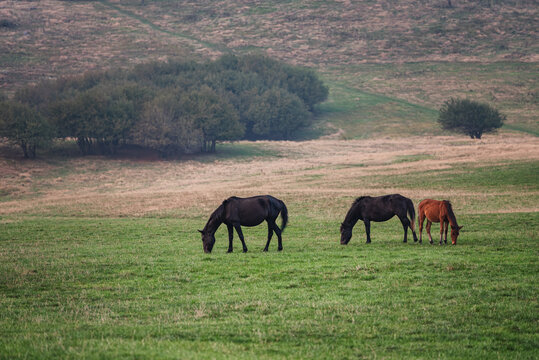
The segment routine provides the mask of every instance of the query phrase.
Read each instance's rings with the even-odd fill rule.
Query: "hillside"
[[[386,120],[396,132],[440,133],[433,121],[440,104],[450,96],[465,96],[491,103],[507,113],[509,129],[539,133],[537,121],[538,24],[537,8],[534,1],[453,1],[451,8],[446,1],[318,1],[276,1],[271,3],[258,1],[181,1],[163,0],[63,1],[44,0],[40,1],[2,1],[0,9],[0,89],[9,94],[21,86],[38,80],[97,69],[128,66],[150,60],[174,58],[202,59],[226,53],[261,52],[293,64],[300,64],[318,70],[331,87],[332,95],[321,118],[321,123],[330,122],[354,138],[387,131]]]

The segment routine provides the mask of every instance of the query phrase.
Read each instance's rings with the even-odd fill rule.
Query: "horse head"
[[[451,226],[451,236],[452,244],[455,245],[456,245],[460,230],[464,227],[462,226]]]
[[[205,253],[211,253],[212,250],[216,240],[215,239],[214,233],[210,233],[209,231],[203,230],[197,230],[201,233],[202,237],[203,249]]]
[[[347,245],[349,242],[352,236],[352,227],[349,226],[344,223],[342,223],[340,228],[341,238],[340,243],[343,245]]]

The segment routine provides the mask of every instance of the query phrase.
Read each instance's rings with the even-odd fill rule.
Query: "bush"
[[[245,117],[249,118],[248,127],[250,138],[254,139],[258,138],[265,139],[289,139],[295,131],[310,124],[310,115],[305,104],[294,94],[289,93],[288,91],[280,88],[273,88],[264,92],[251,101]]]
[[[137,123],[132,132],[132,140],[136,143],[148,148],[156,150],[160,152],[162,156],[167,156],[179,153],[188,153],[199,151],[202,146],[201,142],[202,136],[201,130],[197,128],[194,119],[184,114],[181,101],[179,95],[167,92],[162,92],[153,99],[146,103],[139,122]]]
[[[130,70],[111,70],[103,72],[89,72],[83,75],[42,82],[17,91],[14,98],[18,103],[25,104],[53,124],[58,137],[76,137],[81,153],[114,154],[118,146],[129,141],[133,144],[147,146],[167,154],[178,152],[191,152],[195,149],[214,152],[217,141],[245,139],[292,139],[300,129],[310,124],[315,105],[327,99],[328,90],[311,70],[291,66],[264,56],[251,55],[239,57],[232,55],[226,55],[216,61],[208,61],[203,63],[170,61],[141,64]]]
[[[36,158],[36,149],[39,147],[47,147],[51,142],[53,135],[52,127],[39,113],[27,105],[16,102],[9,101],[0,102],[0,137],[5,137],[14,143],[20,146],[23,152],[25,158]]]
[[[117,84],[113,86],[107,86],[103,84],[79,93],[69,98],[52,103],[48,112],[55,123],[57,130],[62,137],[76,137],[81,154],[91,154],[95,153],[106,154],[114,154],[121,143],[125,142],[138,117],[137,106],[137,101],[144,98],[143,91],[132,84]]]
[[[481,103],[466,99],[456,99],[452,98],[443,104],[440,110],[438,121],[444,129],[450,130],[468,135],[472,138],[480,139],[484,133],[494,132],[503,125],[506,118],[507,117],[487,104]]]
[[[0,19],[0,28],[14,29],[15,28],[18,26],[17,23],[14,22],[10,20],[6,19]]]

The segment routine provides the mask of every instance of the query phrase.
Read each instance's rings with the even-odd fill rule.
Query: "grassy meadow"
[[[29,358],[535,358],[537,354],[539,221],[538,201],[539,144],[535,138],[506,134],[486,137],[480,142],[454,137],[354,140],[318,140],[302,142],[266,142],[223,144],[219,156],[196,156],[173,160],[61,158],[31,162],[3,161],[2,189],[9,189],[0,202],[0,359]],[[357,223],[350,245],[339,245],[339,225],[356,195],[377,195],[395,192],[411,197],[416,205],[425,197],[448,198],[452,200],[459,224],[464,226],[456,247],[413,243],[402,244],[402,228],[398,220],[372,224],[372,244],[366,245],[363,224]],[[212,210],[228,195],[246,196],[268,192],[286,201],[291,219],[283,237],[284,250],[277,253],[275,237],[268,253],[263,253],[267,227],[243,228],[249,252],[244,255],[236,235],[234,253],[228,255],[226,227],[219,228],[213,254],[204,254],[197,230],[203,227]],[[434,224],[432,234],[436,240],[439,228]],[[438,150],[428,151],[434,141]]]
[[[239,359],[358,358],[537,359],[539,352],[539,216],[538,27],[537,4],[530,0],[470,1],[417,1],[243,1],[109,0],[87,1],[6,1],[0,3],[0,93],[10,96],[30,83],[88,71],[129,67],[149,61],[214,59],[223,54],[257,53],[315,70],[331,90],[328,100],[317,107],[315,125],[297,136],[303,141],[260,141],[217,144],[217,153],[162,159],[154,153],[132,148],[113,157],[79,156],[73,143],[61,142],[34,161],[23,161],[17,149],[0,142],[0,359]],[[429,245],[424,230],[424,244],[402,243],[403,228],[397,219],[371,225],[372,244],[366,245],[363,223],[357,223],[350,245],[340,246],[339,226],[356,196],[399,193],[412,199],[416,206],[425,198],[450,199],[462,229],[457,246]],[[289,208],[289,224],[283,235],[283,252],[277,252],[276,237],[265,254],[266,225],[243,229],[249,251],[245,255],[235,234],[235,251],[229,255],[226,228],[220,227],[213,253],[204,255],[199,232],[212,212],[226,197],[270,194],[283,200]],[[500,133],[473,140],[442,131],[436,121],[439,107],[452,96],[490,103],[508,117]],[[436,243],[440,228],[434,223],[431,232]]]

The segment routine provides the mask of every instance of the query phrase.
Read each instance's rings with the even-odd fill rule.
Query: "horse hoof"
[[[246,253],[248,250],[247,249],[243,249],[243,253]]]
[[[263,252],[268,252],[268,250],[269,249],[265,248],[264,247]]]
[[[234,251],[232,250],[228,250],[227,253],[232,253]]]
[[[283,250],[282,246],[281,248],[278,248],[278,251],[282,251]]]

